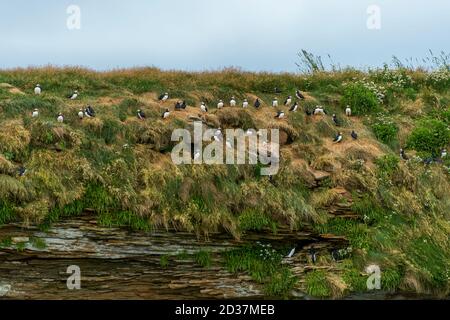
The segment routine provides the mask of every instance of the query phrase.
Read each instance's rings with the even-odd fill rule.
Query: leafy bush
[[[409,148],[412,148],[418,151],[428,152],[435,156],[439,154],[441,148],[445,147],[450,141],[450,131],[447,125],[443,122],[438,120],[432,119],[428,119],[420,122],[418,126],[414,129],[408,139],[407,144]]]
[[[376,95],[370,90],[363,85],[358,83],[356,84],[351,84],[345,87],[342,99],[341,100],[341,105],[345,106],[349,105],[352,109],[353,114],[357,115],[361,115],[377,111],[379,107],[379,103]]]
[[[328,282],[325,272],[320,270],[315,270],[308,273],[305,278],[306,286],[306,290],[309,295],[316,297],[329,297],[331,294],[331,289]]]
[[[388,175],[392,174],[394,172],[398,169],[399,158],[397,156],[391,155],[386,155],[376,159],[375,162],[378,167],[378,168],[382,173],[386,173]]]
[[[388,118],[384,116],[378,116],[376,120],[372,125],[372,129],[374,133],[378,140],[379,140],[386,144],[393,142],[396,138],[399,129],[395,122]]]
[[[270,226],[271,222],[272,222],[271,219],[264,214],[253,210],[247,210],[243,212],[242,212],[238,219],[239,221],[239,225],[242,229],[243,230],[252,230],[259,231],[266,227]]]

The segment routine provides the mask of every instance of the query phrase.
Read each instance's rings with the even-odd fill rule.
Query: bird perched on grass
[[[447,157],[447,150],[446,149],[442,149],[441,152],[441,157],[442,159]]]
[[[202,102],[200,108],[202,112],[207,112],[208,111],[207,107],[204,102]]]
[[[357,133],[353,130],[352,129],[351,136],[354,140],[357,140],[358,136]]]
[[[319,115],[317,114],[324,115],[325,115],[325,112],[322,106],[316,106],[315,110],[314,111],[314,115]]]
[[[35,88],[34,87],[34,91],[35,95],[40,95],[41,93],[41,88],[40,84],[37,84]]]
[[[275,97],[272,102],[272,106],[274,107],[278,107],[278,99]]]
[[[285,101],[284,104],[286,106],[290,106],[290,105],[292,101],[292,97],[290,96],[288,96]]]
[[[144,112],[143,111],[139,109],[138,111],[137,109],[137,117],[141,120],[145,120],[146,116]]]
[[[409,158],[406,154],[404,150],[404,149],[401,148],[400,151],[400,157],[401,159],[407,161],[405,160],[409,160]]]
[[[32,113],[32,117],[35,118],[37,118],[39,116],[39,112],[37,108],[35,108]]]
[[[18,175],[21,177],[25,175],[26,171],[27,171],[25,167],[21,166],[18,170]]]
[[[282,111],[278,111],[276,115],[275,114],[275,118],[279,119],[284,118],[285,113]]]
[[[259,108],[261,104],[259,98],[257,98],[254,103],[254,107],[257,108]]]
[[[230,106],[232,107],[236,106],[236,101],[234,97],[235,96],[233,96],[230,101]]]
[[[342,133],[340,131],[335,137],[333,141],[335,143],[340,143],[342,141],[343,137]]]
[[[83,109],[80,109],[78,113],[78,117],[80,120],[84,118],[84,113]]]
[[[164,112],[162,114],[162,118],[165,119],[169,117],[170,113],[169,109],[166,108]]]
[[[222,100],[219,100],[218,104],[217,105],[217,109],[220,109],[224,107],[224,104]]]
[[[311,112],[307,107],[305,110],[306,117],[307,116],[312,116],[313,114],[312,110]]]
[[[75,100],[78,96],[78,92],[76,89],[72,94],[67,97],[71,100]]]
[[[184,99],[181,103],[181,109],[186,109],[187,105],[185,100]]]
[[[298,103],[296,102],[290,107],[289,111],[292,112],[296,112],[298,108]]]
[[[181,101],[177,101],[174,107],[175,110],[181,110],[182,109],[181,106]]]
[[[169,94],[166,92],[162,94],[161,94],[158,99],[159,101],[164,102],[169,98]]]
[[[95,112],[92,106],[88,105],[85,110],[85,115],[90,118],[91,117],[95,117]]]
[[[338,120],[336,114],[333,114],[332,117],[333,123],[337,126],[339,126],[340,125]]]
[[[317,261],[317,253],[315,249],[313,248],[311,248],[308,250],[310,258],[313,264],[315,264]]]
[[[351,116],[352,112],[350,107],[348,104],[345,110],[346,117],[347,116]]]
[[[64,119],[63,115],[61,114],[63,113],[59,113],[57,118],[57,122],[62,123],[63,123]]]
[[[301,100],[305,100],[305,99],[304,95],[300,92],[301,91],[297,89],[296,92],[296,97]]]
[[[247,99],[244,99],[243,103],[242,107],[243,105],[243,108],[247,108],[248,107],[248,103]]]

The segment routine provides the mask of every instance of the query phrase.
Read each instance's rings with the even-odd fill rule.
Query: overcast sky
[[[164,69],[207,70],[233,66],[256,71],[296,71],[296,54],[301,48],[323,56],[330,54],[335,62],[358,67],[380,66],[394,55],[402,57],[426,57],[428,50],[450,52],[450,1],[442,0],[216,0],[52,0],[0,0],[0,68],[22,67],[51,64],[56,65],[79,65],[101,70],[123,67],[140,66],[155,66]],[[371,30],[367,28],[367,8],[371,5],[378,5],[381,11],[381,30]],[[77,5],[81,12],[81,29],[69,30],[66,23],[69,16],[66,11],[69,5]]]

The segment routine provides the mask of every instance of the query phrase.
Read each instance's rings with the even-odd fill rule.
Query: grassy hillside
[[[450,149],[450,72],[446,70],[432,72],[383,69],[366,73],[359,71],[319,72],[309,75],[250,73],[233,70],[200,73],[164,72],[149,68],[98,73],[78,68],[45,68],[0,71],[0,224],[16,221],[46,227],[61,217],[79,214],[88,208],[95,210],[101,223],[107,226],[126,226],[136,230],[164,227],[195,232],[201,237],[222,229],[237,238],[244,237],[247,230],[275,230],[286,226],[292,229],[310,228],[318,232],[345,236],[350,241],[351,253],[339,261],[321,255],[317,264],[340,269],[338,276],[326,271],[311,271],[306,280],[307,292],[317,296],[338,296],[344,292],[365,290],[364,267],[371,263],[379,264],[383,272],[382,287],[386,290],[403,290],[444,295],[449,294],[450,230],[450,155],[442,161],[425,164],[422,159],[439,158],[441,148]],[[210,109],[204,120],[209,127],[234,128],[278,128],[282,131],[281,170],[271,180],[259,174],[259,166],[244,165],[203,166],[174,166],[170,157],[172,129],[192,127],[188,116],[198,116],[200,101],[205,101]],[[306,94],[297,113],[289,113],[284,106],[287,118],[274,120],[275,109],[270,106],[275,86],[283,92],[277,95],[281,103],[298,88]],[[239,103],[246,97],[252,105],[257,96],[264,102],[262,108],[215,108],[218,100],[228,101],[233,94]],[[162,110],[173,107],[178,99],[187,100],[187,110],[172,113],[169,119],[160,119]],[[76,112],[90,103],[98,114],[96,118],[79,120]],[[302,110],[323,104],[329,116],[308,117]],[[273,277],[288,286],[293,285],[289,275],[284,270]],[[158,93],[168,91],[172,97],[162,105],[157,100]],[[338,130],[345,134],[342,143],[333,145],[332,140]],[[80,93],[79,99],[71,101],[65,97],[76,88]],[[137,120],[136,109],[143,109],[147,116],[145,121]],[[33,89],[38,82],[43,88],[42,96],[34,96]],[[411,159],[405,162],[398,157],[401,146]],[[351,105],[354,115],[348,119],[344,114],[345,105]],[[337,113],[341,126],[337,129],[329,115]],[[60,111],[66,116],[63,124],[57,123],[56,116]],[[34,107],[40,110],[39,119],[30,118]],[[358,141],[351,140],[350,133],[353,129],[359,134]],[[281,291],[276,283],[268,283],[274,292]],[[26,175],[18,176],[19,167],[27,168]]]

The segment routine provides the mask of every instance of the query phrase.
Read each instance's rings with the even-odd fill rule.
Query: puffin
[[[292,112],[296,112],[298,108],[298,103],[296,102],[290,107],[289,111]]]
[[[343,137],[341,132],[339,132],[335,137],[333,141],[335,143],[340,143],[342,141]]]
[[[277,87],[274,88],[274,93],[277,94],[279,94],[283,92]]]
[[[207,112],[208,110],[208,109],[204,102],[202,102],[200,108],[202,112]]]
[[[89,105],[88,105],[85,110],[85,115],[88,117],[95,117],[95,112],[93,108]]]
[[[165,119],[169,117],[170,113],[169,109],[166,108],[162,115],[162,118]]]
[[[235,96],[233,96],[230,101],[230,106],[232,107],[236,106],[236,101],[234,97]]]
[[[409,160],[409,158],[406,154],[404,150],[404,149],[401,148],[400,151],[400,157],[401,159],[407,161],[405,160]]]
[[[75,100],[78,96],[78,92],[76,89],[72,94],[67,97],[71,100]]]
[[[80,120],[84,118],[84,114],[83,109],[80,109],[78,113],[78,116]]]
[[[333,123],[337,126],[339,126],[339,122],[337,118],[336,114],[333,114],[332,117]]]
[[[290,96],[288,96],[285,101],[284,104],[285,106],[289,106],[290,105],[292,101],[292,97]]]
[[[325,114],[325,112],[322,106],[316,106],[315,110],[314,111],[314,115],[320,114],[323,115]]]
[[[300,92],[301,91],[297,89],[296,92],[296,97],[301,100],[305,100],[305,99],[304,95]]]
[[[224,107],[224,104],[222,100],[219,100],[218,104],[217,105],[217,109],[220,109]]]
[[[275,114],[275,118],[276,118],[280,119],[284,117],[285,113],[282,111],[278,111],[276,115]]]
[[[309,254],[312,262],[314,263],[312,264],[315,264],[317,260],[317,253],[315,249],[314,248],[310,248],[309,250]]]
[[[243,103],[242,107],[243,105],[243,108],[247,108],[248,107],[248,103],[247,99],[244,99]]]
[[[35,108],[32,113],[32,117],[35,118],[37,118],[39,116],[39,112],[37,108]]]
[[[61,114],[63,113],[59,113],[57,118],[57,122],[62,123],[63,123],[64,119],[63,115]]]
[[[159,96],[159,101],[165,102],[169,97],[168,93],[166,92],[162,94]]]
[[[312,112],[307,108],[306,107],[305,112],[306,116],[310,116],[314,113]]]
[[[27,171],[25,167],[21,166],[18,170],[18,173],[20,177],[24,176],[26,172]]]
[[[174,108],[175,110],[179,110],[182,109],[181,106],[181,101],[177,101]]]
[[[357,133],[353,130],[352,129],[351,136],[354,140],[357,140],[358,136]]]
[[[261,104],[259,98],[257,98],[254,103],[254,107],[257,108],[259,108]]]
[[[186,102],[184,99],[181,104],[181,109],[186,109],[186,105],[187,107]]]
[[[351,116],[352,112],[350,107],[351,106],[347,105],[345,111],[346,116]]]
[[[446,158],[447,156],[447,150],[446,149],[442,149],[441,152],[441,158]]]
[[[34,89],[35,96],[36,95],[40,95],[41,93],[41,88],[40,84],[37,84]]]
[[[278,107],[278,99],[275,97],[272,102],[272,106],[274,107]]]
[[[141,109],[137,110],[137,116],[140,120],[144,120],[146,117],[145,113],[141,110],[139,110]]]
[[[295,247],[293,248],[292,248],[287,256],[287,258],[291,258],[294,254],[296,249]]]

